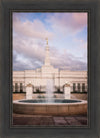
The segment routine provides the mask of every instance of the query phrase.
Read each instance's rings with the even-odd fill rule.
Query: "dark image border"
[[[1,12],[0,16],[1,22],[0,28],[1,26],[0,39],[1,43],[0,46],[0,50],[1,68],[0,72],[1,80],[0,102],[1,108],[0,120],[1,134],[0,134],[2,138],[8,137],[9,138],[18,138],[16,137],[23,138],[29,138],[27,137],[33,138],[37,137],[38,138],[42,138],[40,137],[47,138],[52,137],[63,138],[76,138],[74,137],[81,138],[85,138],[83,137],[90,138],[88,137],[95,138],[99,138],[100,134],[99,133],[100,124],[99,123],[99,113],[100,115],[99,106],[99,100],[100,96],[99,89],[100,88],[99,83],[99,74],[100,69],[99,60],[99,53],[100,49],[99,46],[100,42],[99,37],[100,30],[99,23],[100,23],[99,18],[100,17],[99,10],[99,2],[92,0],[93,1],[88,0],[83,2],[83,0],[80,3],[78,0],[74,1],[72,0],[64,1],[66,0],[58,1],[44,1],[28,0],[30,1],[24,0],[17,0],[13,2],[12,0],[4,0],[0,1]],[[57,11],[61,12],[66,11],[78,11],[88,12],[89,21],[88,32],[88,87],[89,92],[88,95],[88,107],[89,111],[88,114],[89,120],[88,127],[84,128],[69,127],[44,128],[30,128],[11,127],[12,119],[11,121],[12,113],[12,101],[12,95],[12,65],[11,60],[12,62],[12,46],[11,48],[12,43],[11,30],[12,30],[11,17],[12,11],[40,11],[38,12],[44,11]]]

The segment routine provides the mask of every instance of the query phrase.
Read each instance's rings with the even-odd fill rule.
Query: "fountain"
[[[46,88],[46,99],[47,103],[53,103],[54,102],[54,98],[53,94],[54,90],[54,84],[52,79],[48,79],[47,81]]]
[[[46,97],[45,101],[44,99],[32,99],[32,85],[30,84],[27,85],[26,99],[22,100],[13,101],[13,111],[14,113],[23,114],[28,114],[35,115],[33,114],[40,115],[59,115],[57,116],[62,115],[60,116],[65,115],[80,115],[87,114],[87,101],[81,100],[74,100],[70,99],[70,94],[69,96],[70,88],[69,90],[70,86],[71,85],[66,85],[64,86],[69,88],[65,88],[65,99],[54,99],[53,93],[54,91],[54,84],[53,79],[48,79],[46,85]]]
[[[58,115],[56,116],[62,115],[60,116],[67,115],[82,115],[87,114],[87,101],[81,100],[65,100],[67,99],[61,100],[55,100],[55,102],[53,103],[46,103],[46,101],[45,100],[41,101],[37,100],[32,100],[32,99],[30,100],[18,100],[13,102],[13,112],[19,114],[37,115]]]
[[[53,92],[54,88],[53,85],[53,81],[51,80],[47,80],[47,82],[46,91],[47,89],[46,98],[45,100],[41,99],[40,100],[38,99],[28,99],[13,101],[13,112],[19,114],[25,114],[36,115],[34,114],[39,115],[58,115],[56,116],[62,115],[60,116],[67,115],[80,115],[87,114],[87,101],[82,100],[78,100],[66,99],[67,98],[63,99],[54,99],[53,96]]]

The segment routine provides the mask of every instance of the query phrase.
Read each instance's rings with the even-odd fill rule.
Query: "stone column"
[[[23,84],[23,92],[25,92],[25,86],[23,82],[22,86]]]
[[[78,83],[75,83],[75,91],[78,91]]]
[[[20,83],[18,83],[18,92],[20,92]]]
[[[85,89],[86,93],[87,91],[88,87],[87,89],[87,84],[85,84]]]
[[[26,99],[32,99],[33,89],[31,84],[28,84],[26,87]]]
[[[80,83],[80,92],[82,92],[82,83]]]

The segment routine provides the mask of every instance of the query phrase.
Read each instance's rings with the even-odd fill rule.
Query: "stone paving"
[[[32,125],[43,126],[47,125],[45,126],[72,126],[70,125],[75,126],[86,126],[88,122],[87,120],[87,116],[49,116],[33,115],[25,115],[17,114],[13,114],[13,125]]]

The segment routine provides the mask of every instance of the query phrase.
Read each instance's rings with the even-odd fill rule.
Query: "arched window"
[[[85,92],[85,83],[82,83],[82,92]]]
[[[79,93],[80,91],[80,84],[79,82],[77,87],[78,91]]]
[[[76,88],[76,84],[74,82],[73,84],[73,92],[75,92]]]
[[[15,83],[15,92],[18,92],[18,85],[19,84]]]

